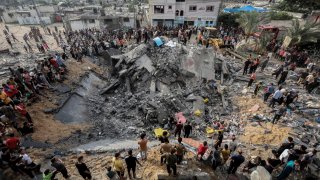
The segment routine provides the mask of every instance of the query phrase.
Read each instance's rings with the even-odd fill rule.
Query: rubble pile
[[[213,50],[204,48],[188,48],[180,46],[172,47],[155,47],[151,45],[141,44],[125,54],[112,56],[110,60],[112,65],[112,75],[107,85],[99,91],[101,97],[100,101],[95,101],[89,108],[97,128],[97,133],[102,136],[129,136],[140,133],[143,131],[152,132],[153,128],[160,127],[164,127],[168,122],[168,117],[180,112],[200,130],[200,134],[205,132],[206,123],[213,119],[218,119],[224,115],[229,115],[233,108],[228,100],[224,100],[224,93],[228,88],[220,86],[220,82],[214,79],[221,78],[221,74],[229,81],[231,78],[231,72],[235,72],[235,69],[223,60],[216,58]]]

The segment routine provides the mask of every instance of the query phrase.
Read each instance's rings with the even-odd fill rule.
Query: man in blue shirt
[[[242,152],[240,149],[238,152],[238,155],[233,155],[231,158],[230,166],[229,166],[228,170],[228,174],[236,174],[234,173],[238,170],[237,169],[245,160],[244,156],[242,156]]]
[[[292,160],[290,161],[288,161],[288,162],[280,174],[276,177],[277,179],[278,180],[283,180],[287,178],[290,174],[293,170],[294,172],[295,166],[296,166],[300,164],[300,160],[295,160],[297,161]]]
[[[274,108],[275,103],[278,102],[279,102],[280,99],[283,95],[280,89],[278,89],[274,94],[271,101],[269,105],[270,107]]]

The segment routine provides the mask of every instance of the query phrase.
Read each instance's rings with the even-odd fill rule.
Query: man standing
[[[264,95],[264,102],[268,102],[267,101],[271,94],[273,94],[275,89],[273,85],[273,83],[271,83],[266,87]]]
[[[218,131],[218,138],[215,144],[217,148],[218,147],[222,147],[221,146],[223,139],[223,135],[222,131]]]
[[[66,179],[68,179],[70,177],[67,170],[65,166],[61,160],[56,158],[52,158],[51,161],[51,166],[55,168],[58,172],[62,173],[63,177]]]
[[[252,84],[256,79],[256,74],[257,73],[253,72],[250,77],[250,79],[247,87],[250,87]]]
[[[231,153],[235,152],[238,146],[238,142],[237,144],[235,135],[232,135],[231,141],[232,140],[229,144],[229,148]]]
[[[279,101],[282,97],[283,95],[281,89],[278,89],[274,94],[271,101],[270,102],[269,107],[275,108],[274,107],[275,103],[278,102],[279,102]]]
[[[242,156],[242,152],[240,149],[238,152],[238,155],[233,155],[231,158],[230,166],[229,166],[228,170],[228,174],[236,174],[234,173],[238,170],[237,169],[245,160],[244,156]]]
[[[185,126],[184,127],[184,138],[189,138],[190,133],[191,135],[192,129],[192,125],[191,127],[190,122],[187,122]]]
[[[142,166],[138,160],[137,159],[137,158],[132,155],[132,150],[129,150],[128,153],[129,156],[126,158],[125,159],[125,160],[127,167],[129,177],[131,180],[133,175],[134,180],[136,177],[136,166],[137,162],[140,166]],[[132,170],[132,177],[131,175],[131,169]]]
[[[285,105],[281,105],[283,106],[280,106],[278,110],[276,111],[273,119],[272,122],[274,125],[279,119],[280,121],[281,116],[283,116],[286,112],[287,109],[286,109]]]
[[[252,63],[250,59],[249,58],[245,61],[244,66],[243,76],[244,74],[245,76],[248,72],[248,69],[249,67]]]
[[[140,140],[138,142],[141,156],[142,160],[147,160],[147,146],[148,140],[146,138],[146,134],[144,133],[140,135]]]
[[[161,155],[162,153],[161,158],[161,164],[162,166],[163,162],[166,162],[166,158],[169,153],[171,152],[172,148],[172,146],[169,142],[168,138],[164,138],[164,142],[161,146],[160,151]]]
[[[261,64],[261,71],[262,73],[268,64],[269,62],[269,56],[267,56],[267,57]]]
[[[89,180],[92,178],[90,171],[86,165],[83,161],[83,156],[79,156],[81,157],[78,157],[78,161],[75,165],[78,170],[79,174],[84,178],[82,179]]]
[[[183,155],[185,154],[186,150],[185,146],[182,144],[182,139],[180,136],[178,139],[178,144],[175,145],[177,160],[177,164],[180,164],[181,163],[183,159]]]
[[[288,70],[286,68],[281,74],[279,81],[278,80],[278,85],[279,85],[285,82],[286,79],[288,74]]]
[[[169,155],[168,153],[166,159],[167,159],[166,163],[167,169],[168,174],[171,175],[171,168],[173,171],[173,175],[176,176],[177,174],[177,169],[176,165],[177,161],[177,158],[175,154],[175,149],[172,149]]]
[[[181,132],[183,128],[183,124],[179,121],[176,125],[175,132],[175,138],[178,133],[178,137],[181,137]]]

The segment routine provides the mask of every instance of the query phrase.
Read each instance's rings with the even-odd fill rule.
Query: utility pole
[[[45,24],[42,19],[40,13],[37,8],[34,0],[31,0],[33,4],[35,9],[40,22],[40,24],[43,29],[46,34],[47,32],[47,30],[45,28]]]

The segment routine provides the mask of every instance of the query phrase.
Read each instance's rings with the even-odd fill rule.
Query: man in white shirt
[[[278,89],[273,95],[272,100],[270,102],[269,107],[275,108],[274,107],[275,103],[278,102],[279,102],[280,99],[283,95],[280,89]]]

